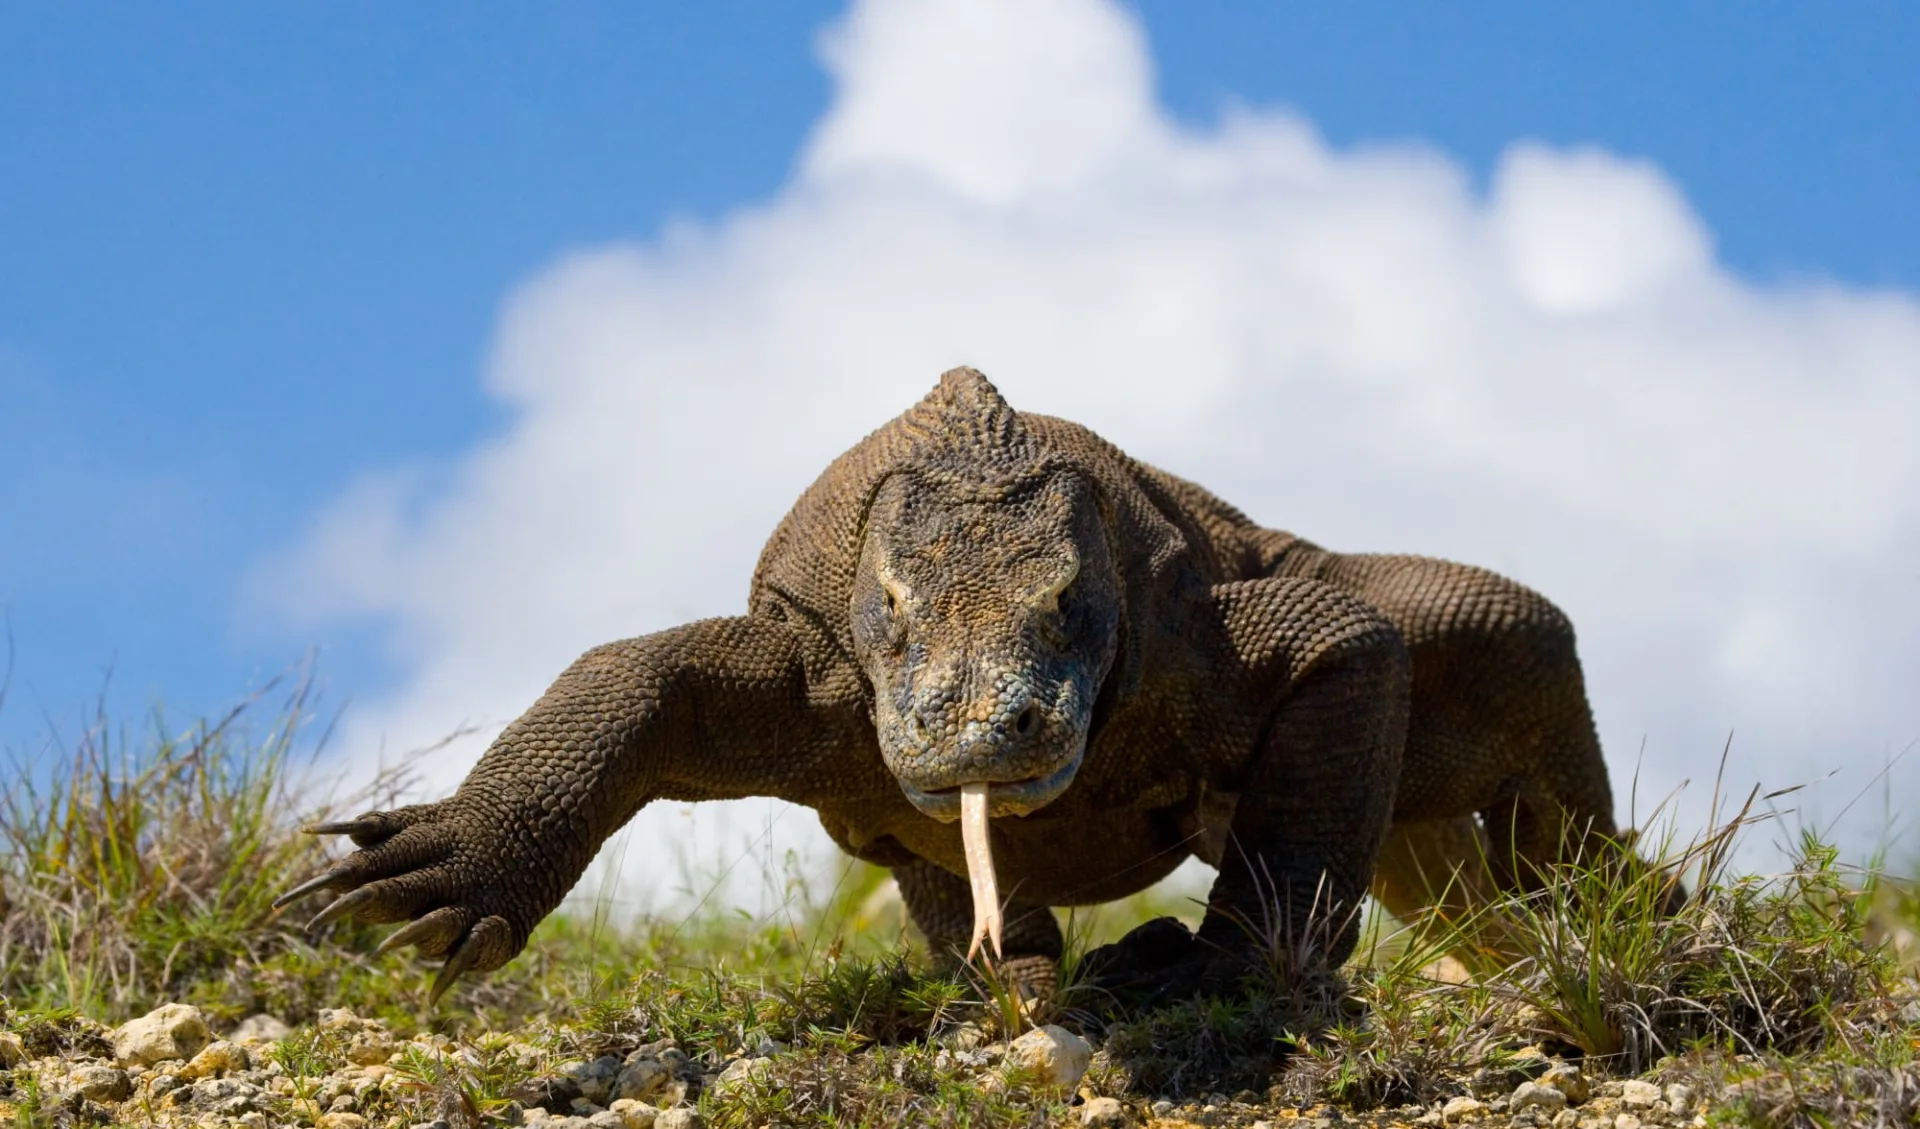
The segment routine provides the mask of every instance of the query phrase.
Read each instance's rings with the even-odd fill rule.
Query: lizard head
[[[1095,701],[1119,649],[1120,586],[1096,492],[1089,479],[1069,465],[1042,460],[988,474],[955,473],[952,464],[904,469],[887,478],[873,498],[852,596],[851,621],[857,656],[874,692],[873,717],[884,759],[910,801],[934,819],[958,819],[962,786],[986,783],[991,815],[1025,815],[1053,801],[1073,782],[1087,745]]]

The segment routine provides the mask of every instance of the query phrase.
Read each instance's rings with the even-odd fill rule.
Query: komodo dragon
[[[1421,859],[1423,842],[1461,856],[1479,836],[1500,882],[1516,887],[1571,843],[1614,832],[1610,791],[1566,617],[1538,594],[1482,569],[1413,556],[1339,554],[1256,524],[1200,487],[1134,460],[1080,425],[1014,411],[981,373],[960,367],[920,402],[840,456],[800,498],[762,551],[744,616],[705,620],[589,650],[501,734],[451,797],[311,829],[350,837],[359,850],[281,900],[325,889],[340,895],[313,920],[412,921],[385,941],[443,958],[434,998],[462,974],[501,968],[577,881],[603,841],[650,802],[773,796],[811,807],[840,848],[892,870],[911,916],[938,953],[992,936],[1005,974],[1028,992],[1050,992],[1063,939],[1050,906],[1100,903],[1143,890],[1192,854],[1219,868],[1198,933],[1154,974],[1166,984],[1213,985],[1258,959],[1262,924],[1286,923],[1284,943],[1303,944],[1320,921],[1318,959],[1338,963],[1356,943],[1356,907],[1371,885],[1401,915],[1432,896],[1420,866],[1443,872],[1462,858]]]

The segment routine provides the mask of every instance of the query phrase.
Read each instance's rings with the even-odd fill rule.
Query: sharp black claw
[[[351,913],[363,905],[373,897],[373,891],[364,887],[352,891],[338,898],[326,906],[310,920],[306,928],[309,933],[315,932],[325,925]]]
[[[386,937],[376,949],[375,955],[381,955],[425,938],[437,928],[437,924],[428,918],[421,918],[407,924]]]
[[[469,969],[474,960],[476,950],[471,936],[447,959],[436,976],[429,995],[429,1006],[435,1006],[446,991],[451,988],[455,981]]]
[[[338,870],[329,870],[301,884],[281,895],[273,901],[272,907],[278,909],[317,891],[327,888],[340,879],[341,875]]]

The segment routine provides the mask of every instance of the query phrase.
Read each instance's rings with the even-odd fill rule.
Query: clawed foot
[[[452,800],[366,814],[352,820],[319,824],[304,829],[311,834],[347,835],[358,850],[325,872],[280,896],[273,904],[277,909],[323,889],[338,895],[307,923],[309,932],[350,916],[371,923],[410,922],[382,941],[379,953],[412,944],[425,956],[446,958],[431,987],[429,1004],[436,1003],[463,973],[493,971],[518,954],[543,910],[531,916],[524,871],[500,856],[500,836],[479,834]]]
[[[1128,1008],[1152,1008],[1181,999],[1230,992],[1254,967],[1245,954],[1224,950],[1197,937],[1186,925],[1174,917],[1162,917],[1142,924],[1117,941],[1091,950],[1083,960],[1078,984]]]

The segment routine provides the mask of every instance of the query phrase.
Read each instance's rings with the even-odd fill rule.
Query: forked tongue
[[[1003,919],[988,831],[989,784],[980,782],[963,785],[960,791],[960,823],[974,909],[974,924],[967,958],[970,962],[979,951],[983,937],[990,939],[994,956],[1001,956]]]

